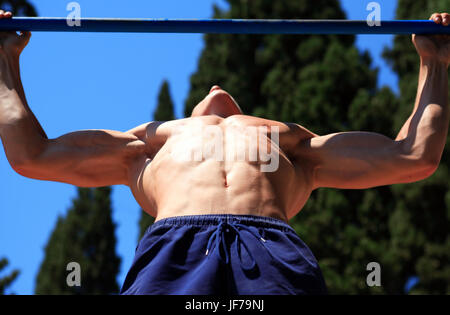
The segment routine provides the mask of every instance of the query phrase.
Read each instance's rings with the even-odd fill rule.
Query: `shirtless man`
[[[29,33],[8,32],[0,34],[0,134],[8,161],[17,173],[33,179],[62,182],[84,187],[127,185],[144,210],[156,218],[155,224],[148,230],[138,246],[135,259],[121,290],[122,294],[277,294],[326,293],[325,283],[315,257],[286,222],[301,210],[313,190],[322,187],[349,189],[364,189],[378,186],[420,181],[432,175],[438,167],[447,137],[449,119],[448,96],[448,67],[450,60],[450,41],[448,36],[412,36],[421,60],[417,97],[412,113],[395,139],[368,132],[350,132],[320,136],[294,123],[283,123],[244,115],[236,102],[228,93],[217,86],[196,106],[190,118],[166,122],[150,122],[126,132],[103,130],[88,130],[71,133],[55,139],[49,139],[28,106],[20,79],[19,56],[31,37]],[[268,152],[277,156],[276,169],[263,171],[262,167],[269,162],[257,154],[257,159],[251,159],[249,154],[240,159],[226,155],[235,149],[236,134],[245,140],[240,150],[251,148],[253,139],[250,131],[262,126],[267,127],[268,134],[259,133],[255,147],[258,151],[269,144]],[[213,140],[222,139],[216,150],[223,150],[225,158],[212,154],[205,154],[195,157],[195,151]],[[435,23],[450,25],[450,14],[444,13],[431,16]],[[0,11],[0,18],[10,18],[12,13]],[[191,158],[181,159],[177,157],[192,153]],[[214,125],[213,133],[204,131]],[[210,136],[216,132],[218,139]]]

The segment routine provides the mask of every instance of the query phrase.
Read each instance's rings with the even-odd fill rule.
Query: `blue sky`
[[[126,131],[151,119],[161,82],[165,79],[169,80],[178,118],[182,117],[183,107],[189,88],[189,77],[196,69],[197,61],[203,47],[202,36],[197,34],[110,34],[34,33],[21,59],[22,79],[29,104],[51,139],[69,132],[82,129],[109,129]],[[36,275],[44,255],[44,248],[59,215],[64,215],[76,193],[75,187],[69,185],[31,180],[21,177],[11,170],[2,148],[0,155],[0,257],[7,256],[11,265],[2,275],[16,267],[22,273],[8,291],[18,294],[33,294]],[[162,1],[134,0],[131,5],[122,5],[127,2],[99,0],[79,0],[83,17],[168,18],[211,18],[213,3],[226,8],[225,0],[206,0],[186,1],[166,0]],[[139,208],[127,187],[115,186],[113,190],[113,218],[117,225],[116,233],[118,241],[117,251],[122,258],[121,270],[118,280],[121,285],[132,261],[138,233]],[[368,49],[374,59],[374,65],[380,68],[379,85],[388,85],[397,91],[397,79],[380,57],[384,46],[392,44],[392,36],[365,36],[358,36],[357,45],[360,49]],[[67,16],[66,6],[69,1],[51,0],[31,1],[37,9],[40,16]],[[366,5],[371,1],[355,0],[341,0],[349,19],[367,19]],[[382,20],[394,19],[396,0],[382,0]]]

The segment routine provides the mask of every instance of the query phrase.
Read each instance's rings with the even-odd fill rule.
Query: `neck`
[[[213,115],[223,118],[226,118],[235,115],[243,114],[242,113],[238,108],[225,108],[211,107],[209,108],[196,108],[193,113],[192,117],[196,116],[200,116]]]

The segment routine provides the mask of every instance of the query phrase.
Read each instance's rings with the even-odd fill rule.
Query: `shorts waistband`
[[[231,224],[236,223],[263,228],[272,228],[284,231],[289,231],[295,233],[294,229],[282,220],[269,217],[248,215],[240,215],[222,214],[220,215],[198,215],[180,216],[165,218],[154,223],[151,227],[152,229],[163,226],[180,226],[184,225],[199,226],[213,226],[218,225],[221,223],[226,223]]]

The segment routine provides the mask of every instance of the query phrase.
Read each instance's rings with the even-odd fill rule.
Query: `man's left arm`
[[[312,163],[314,183],[314,188],[323,187],[350,189],[362,189],[392,184],[416,182],[432,175],[438,167],[446,141],[448,130],[450,112],[448,106],[448,66],[450,62],[450,40],[448,36],[413,36],[413,41],[421,58],[419,79],[416,103],[412,113],[395,140],[376,133],[362,132],[339,133],[323,136],[315,136],[301,142],[298,153],[302,158]],[[433,14],[432,19],[437,23],[441,23],[449,27],[450,21],[450,14]]]

